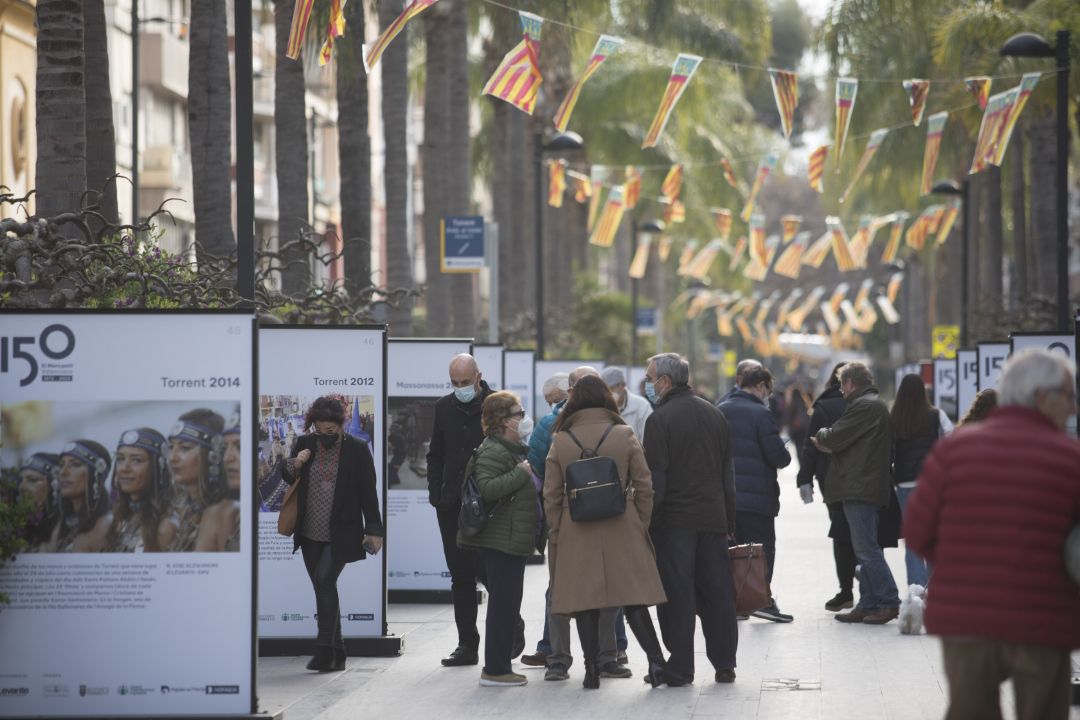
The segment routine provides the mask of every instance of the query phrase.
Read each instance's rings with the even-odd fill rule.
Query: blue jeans
[[[896,585],[877,538],[879,515],[879,508],[873,504],[857,501],[843,501],[844,511],[850,527],[852,543],[859,565],[858,572],[860,597],[857,608],[864,611],[871,611],[883,608],[894,608],[901,605]]]
[[[932,569],[931,565],[912,551],[905,542],[905,560],[908,585],[916,584],[927,587]],[[896,491],[902,517],[906,514],[906,506],[909,498],[915,488],[896,487]]]

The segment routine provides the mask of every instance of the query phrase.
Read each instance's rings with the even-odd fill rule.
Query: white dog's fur
[[[902,602],[899,611],[898,623],[900,634],[906,634],[916,635],[923,633],[923,621],[926,601],[927,589],[921,585],[913,584],[909,586],[907,595]]]

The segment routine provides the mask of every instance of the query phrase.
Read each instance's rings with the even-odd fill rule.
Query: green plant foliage
[[[40,520],[40,512],[35,509],[30,498],[26,497],[20,498],[17,493],[18,474],[13,469],[5,469],[3,476],[0,476],[0,566],[15,559],[16,555],[28,547],[26,532],[36,521]],[[0,604],[9,603],[9,596],[0,590]]]

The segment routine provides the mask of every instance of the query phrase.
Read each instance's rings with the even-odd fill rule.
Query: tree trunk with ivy
[[[384,178],[386,215],[386,284],[392,288],[412,289],[414,284],[412,262],[408,241],[408,215],[409,177],[407,149],[408,101],[408,25],[399,37],[387,47],[380,60],[382,91],[382,111],[385,152]],[[391,335],[399,337],[412,335],[412,298],[406,298],[387,312]],[[387,27],[397,16],[399,9],[392,2],[381,2],[379,9],[380,27]]]
[[[364,37],[364,7],[362,2],[352,2],[345,6],[346,34],[338,43],[339,62],[337,67],[338,135],[341,211],[341,230],[344,247],[345,286],[351,298],[357,298],[362,290],[371,285],[372,230],[371,225],[371,147],[368,125],[368,91],[367,76],[362,65],[362,45]]]
[[[118,219],[116,180],[109,180],[116,172],[116,143],[109,73],[110,65],[107,42],[107,32],[103,0],[83,0],[84,25],[87,156],[86,163],[87,187],[100,193],[97,201],[101,212],[108,223],[116,223]]]
[[[306,90],[303,63],[286,56],[295,0],[276,0],[274,7],[275,21],[275,86],[274,109],[275,139],[275,165],[278,207],[278,247],[297,239],[303,227],[307,224],[309,211],[308,176],[308,148],[306,108]],[[280,258],[284,264],[281,274],[282,291],[288,294],[302,292],[310,282],[306,254],[298,250]]]

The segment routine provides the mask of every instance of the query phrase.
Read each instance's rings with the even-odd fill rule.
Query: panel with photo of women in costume
[[[17,485],[17,495],[29,498],[38,511],[26,532],[30,553],[85,552],[129,553],[150,552],[218,552],[240,550],[241,425],[238,404],[218,401],[157,401],[85,402],[35,401],[0,405],[3,433],[0,442],[0,472]]]

